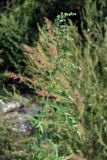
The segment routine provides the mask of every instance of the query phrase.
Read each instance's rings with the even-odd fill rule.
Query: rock
[[[31,143],[31,140],[33,136],[34,133],[35,135],[35,129],[32,127],[31,122],[29,118],[31,116],[34,118],[38,118],[39,114],[39,112],[43,110],[44,107],[35,103],[33,103],[26,101],[25,105],[23,101],[23,104],[21,100],[20,102],[13,100],[4,100],[0,99],[0,160],[5,160],[16,159],[16,157],[22,157],[23,160],[23,156],[24,157],[28,157],[30,156],[29,152],[29,148],[28,148],[25,150],[27,144]],[[10,158],[7,158],[8,157]],[[25,159],[27,158],[24,158]]]
[[[0,100],[0,112],[2,113],[6,113],[11,112],[17,110],[22,107],[22,104],[16,101],[8,101],[6,102],[2,100]]]
[[[20,102],[11,100],[7,101],[1,100],[0,98],[0,160],[2,159],[7,160],[12,159],[16,159],[16,157],[25,157],[25,158],[30,156],[28,147],[25,151],[25,149],[27,144],[31,143],[29,142],[32,138],[33,134],[35,134],[35,129],[32,127],[31,122],[29,119],[30,116],[38,118],[39,116],[39,112],[43,111],[43,105],[35,104],[37,103],[32,103],[29,101],[30,102],[25,104],[25,105]],[[5,158],[8,157],[10,158]]]
[[[36,116],[36,119],[39,115],[39,112],[43,110],[43,105],[39,105],[34,103],[32,103],[27,106],[25,106],[20,103],[19,102],[10,100],[11,101],[6,101],[0,100],[0,112],[2,116],[0,117],[0,121],[4,124],[5,122],[5,125],[7,128],[12,130],[13,131],[19,131],[19,132],[28,134],[32,133],[33,128],[32,128],[30,120],[28,120],[28,117],[31,116],[35,118]]]

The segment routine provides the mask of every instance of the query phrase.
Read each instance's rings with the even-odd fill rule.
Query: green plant
[[[21,63],[24,63],[25,59],[23,53],[22,55],[22,50],[20,45],[22,42],[26,42],[27,40],[26,29],[27,31],[26,24],[19,24],[19,23],[16,16],[15,18],[14,12],[12,15],[12,13],[10,14],[2,14],[0,18],[0,41],[1,41],[0,45],[1,49],[0,54],[3,61],[2,64],[2,68],[1,72],[4,70],[2,69],[19,70],[20,73],[21,67]]]
[[[29,156],[25,159],[40,160],[44,159],[49,160],[53,159],[60,160],[68,158],[94,160],[106,160],[107,154],[107,129],[106,125],[107,119],[107,111],[106,107],[107,99],[107,84],[106,80],[107,74],[106,52],[107,48],[107,32],[105,18],[102,16],[105,3],[104,1],[88,1],[86,0],[84,4],[84,10],[81,16],[81,26],[83,34],[82,38],[77,27],[69,19],[70,16],[76,16],[71,13],[61,13],[61,15],[57,16],[53,25],[48,19],[46,24],[41,28],[39,25],[39,39],[35,47],[30,47],[26,45],[23,45],[24,50],[24,54],[27,59],[26,63],[27,65],[22,75],[17,74],[13,74],[13,79],[19,79],[23,82],[24,79],[29,87],[34,90],[34,98],[36,96],[35,101],[44,105],[44,110],[39,112],[35,118],[29,117],[35,130],[35,134],[29,143]],[[27,7],[30,15],[32,11],[28,8],[30,4],[26,0],[25,11]],[[21,72],[21,69],[16,66],[15,69]],[[25,72],[29,79],[23,76]],[[0,141],[4,148],[4,142]],[[8,94],[7,88],[4,93]],[[12,58],[13,56],[13,50],[11,50]],[[37,6],[42,4],[38,2]],[[10,49],[9,45],[6,50]],[[15,36],[12,36],[12,41]],[[0,64],[3,64],[2,59]],[[44,14],[45,10],[41,13]],[[12,23],[10,26],[14,26]],[[6,44],[2,42],[4,46]],[[78,156],[80,158],[74,158]],[[14,95],[8,93],[12,96]],[[15,94],[17,99],[17,94]]]
[[[32,125],[35,129],[36,131],[35,132],[34,143],[29,146],[34,150],[32,159],[37,159],[39,160],[44,159],[48,160],[49,159],[55,159],[59,160],[64,158],[67,154],[74,154],[73,148],[74,146],[76,147],[75,143],[73,143],[74,139],[81,139],[81,135],[78,129],[78,121],[76,116],[74,119],[74,115],[72,113],[72,108],[69,107],[71,106],[66,106],[66,104],[59,102],[50,102],[48,95],[44,101],[44,110],[40,113],[38,118],[37,119],[33,118],[34,119],[31,118]],[[61,94],[62,97],[65,97],[66,101],[68,98],[68,101],[72,99],[71,95],[69,95],[68,91],[64,89],[60,89],[60,93],[58,86],[57,88],[56,76],[61,72],[66,72],[63,70],[64,66],[67,71],[66,63],[62,68],[62,63],[64,62],[65,58],[67,59],[72,57],[69,51],[70,44],[72,40],[71,39],[69,35],[70,31],[72,28],[72,26],[67,25],[65,19],[67,17],[76,14],[70,13],[71,14],[65,13],[61,13],[61,15],[57,17],[54,29],[55,38],[52,42],[52,44],[57,46],[57,49],[59,53],[59,57],[58,55],[53,62],[54,66],[55,67],[51,70],[47,72],[49,73],[47,74],[49,82],[48,84],[48,88],[47,88],[50,94],[52,93],[57,94],[55,93]],[[65,40],[61,41],[62,38],[64,33],[66,33]],[[63,145],[65,141],[66,138],[66,143],[65,148]],[[63,34],[59,34],[63,32]],[[66,50],[67,48],[68,46],[68,50]],[[68,146],[67,144],[68,141]]]
[[[106,92],[104,87],[106,87],[106,83],[104,80],[105,75],[103,73],[100,78],[98,74],[98,68],[103,69],[103,65],[99,67],[99,61],[103,61],[100,63],[103,64],[104,60],[102,55],[104,54],[106,49],[104,37],[102,33],[103,31],[99,21],[97,21],[98,25],[93,23],[94,29],[89,31],[85,30],[84,33],[86,40],[86,44],[82,43],[81,38],[77,30],[76,26],[71,23],[67,25],[65,17],[70,14],[65,14],[61,13],[61,16],[58,16],[55,22],[54,29],[54,35],[52,40],[46,41],[45,45],[43,49],[44,54],[48,56],[49,60],[53,66],[46,70],[46,76],[48,80],[48,84],[47,88],[49,92],[58,95],[60,98],[52,103],[50,99],[45,100],[45,107],[44,112],[42,116],[42,120],[45,121],[45,127],[40,119],[38,123],[43,135],[43,131],[47,131],[50,134],[45,134],[48,140],[51,136],[51,141],[58,145],[58,149],[59,157],[69,155],[73,147],[75,154],[78,149],[78,145],[80,150],[84,153],[84,157],[88,160],[96,159],[100,158],[101,160],[106,159],[106,146],[105,138],[106,134],[105,129],[106,115]],[[51,44],[56,46],[58,54],[54,59],[49,54],[47,48],[47,43]],[[71,123],[74,117],[76,118],[77,130],[73,131],[74,124]],[[43,44],[45,38],[44,30],[42,30],[41,39],[40,43]],[[93,30],[95,34],[95,37],[100,36],[100,38],[96,41],[93,35]],[[65,138],[68,143],[63,148],[63,143],[65,142]],[[46,159],[49,153],[45,149],[46,153]],[[51,125],[47,123],[50,123],[49,116],[51,120]],[[39,153],[43,149],[40,147]],[[103,40],[101,44],[100,42],[101,38]],[[62,125],[65,130],[61,129]],[[41,158],[44,154],[44,151],[41,156]],[[48,142],[44,145],[47,146]],[[99,151],[103,151],[102,153]]]

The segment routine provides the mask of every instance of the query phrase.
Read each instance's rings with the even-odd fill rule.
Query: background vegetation
[[[29,150],[27,155],[13,155],[14,147],[19,148],[13,143],[13,148],[7,147],[9,142],[15,140],[11,136],[7,138],[6,136],[8,132],[2,128],[2,132],[0,134],[0,141],[2,148],[1,152],[7,157],[11,159],[46,160],[80,159],[79,160],[107,160],[107,80],[106,82],[107,74],[107,52],[107,15],[106,11],[107,5],[105,0],[86,0],[82,1],[72,0],[47,0],[44,2],[41,0],[35,0],[11,1],[1,1],[0,4],[1,8],[0,15],[0,84],[1,88],[0,92],[1,98],[12,98],[16,95],[30,97],[37,102],[44,104],[45,107],[43,111],[37,119],[31,117],[32,124],[35,129],[35,134],[24,147]]]

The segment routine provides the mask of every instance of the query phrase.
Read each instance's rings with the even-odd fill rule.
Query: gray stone
[[[6,113],[17,110],[18,109],[22,107],[22,104],[16,101],[9,101],[5,102],[7,101],[0,100],[0,112],[2,113]]]
[[[37,118],[39,116],[39,112],[43,110],[43,105],[39,105],[35,103],[32,103],[27,106],[24,106],[20,103],[16,101],[10,100],[11,101],[6,101],[0,100],[0,111],[2,116],[0,117],[0,121],[3,123],[5,123],[5,125],[7,128],[12,130],[13,131],[18,131],[22,133],[30,134],[31,133],[33,129],[31,125],[31,123],[28,117],[33,116],[31,117]]]
[[[30,117],[37,118],[39,117],[39,112],[42,112],[44,108],[43,105],[40,105],[35,103],[31,103],[31,101],[25,101],[28,103],[24,103],[23,101],[18,102],[18,101],[11,100],[5,101],[1,99],[0,100],[0,129],[1,127],[0,134],[0,160],[5,160],[16,159],[13,157],[17,157],[17,155],[23,159],[23,157],[29,157],[30,155],[29,151],[30,152],[29,148],[27,148],[26,147],[26,144],[30,142],[29,140],[32,140],[33,135],[35,135],[35,128],[33,128],[31,124]],[[25,147],[26,149],[25,151]]]

